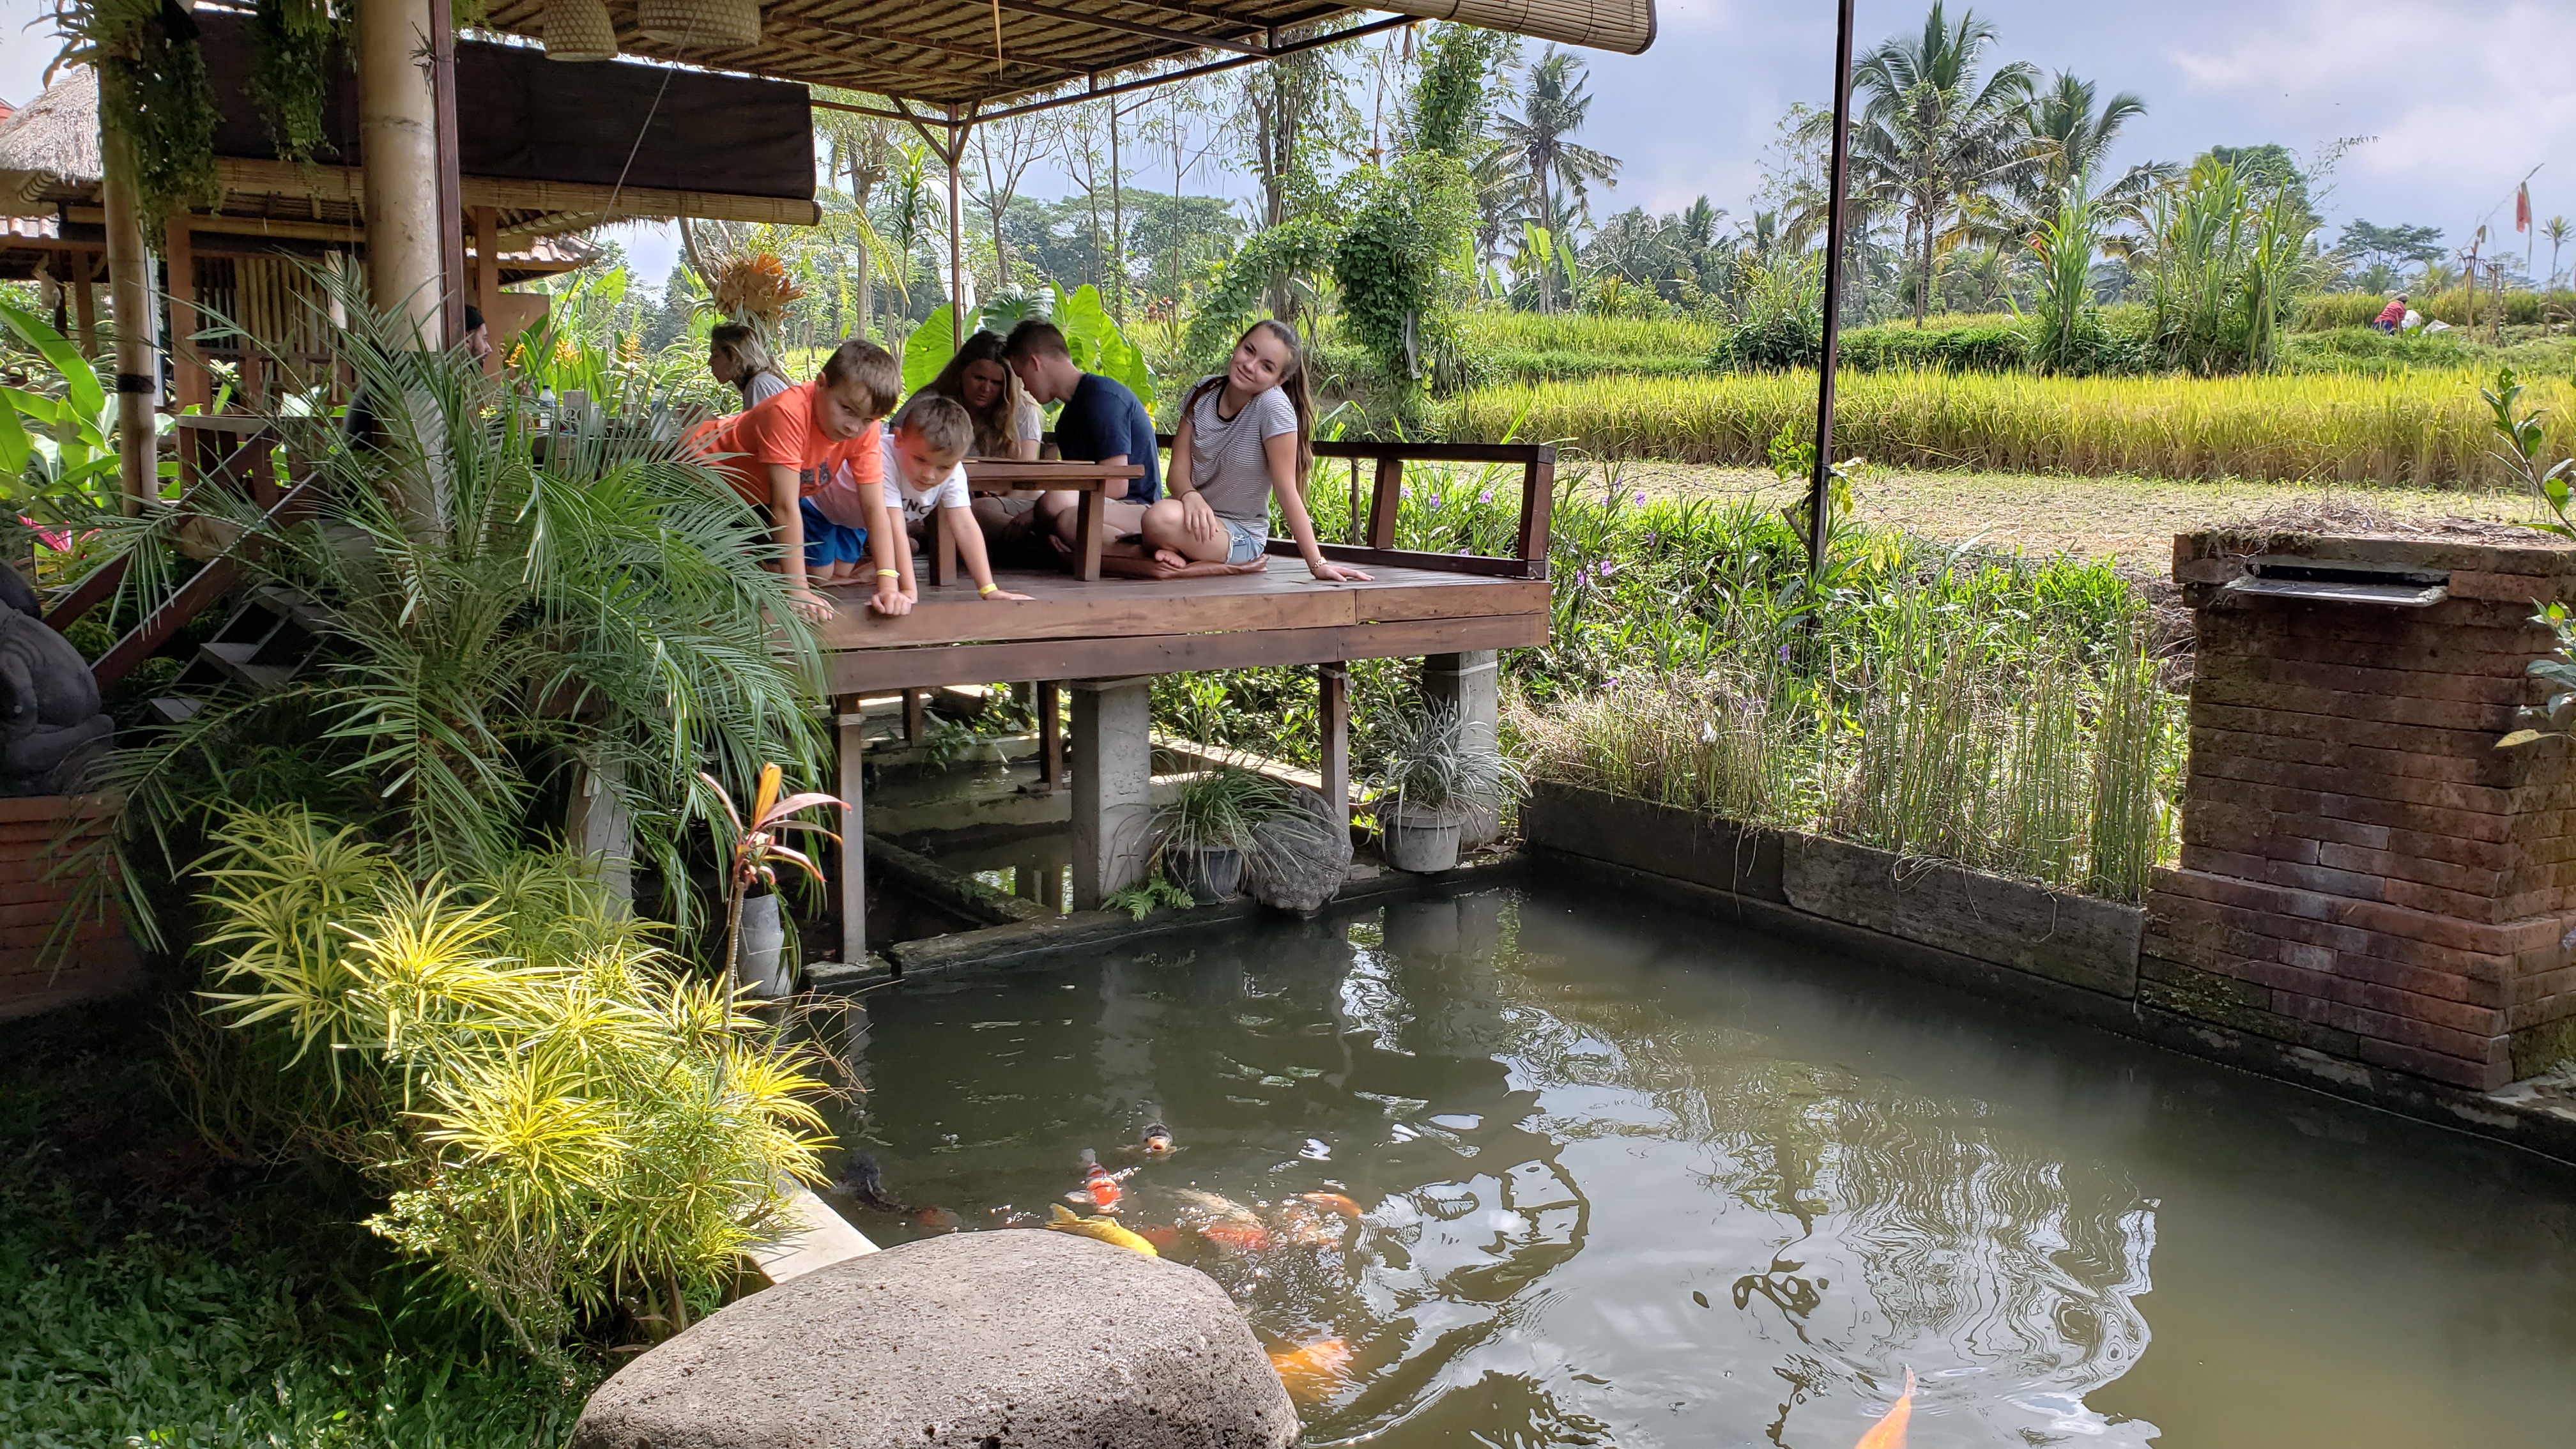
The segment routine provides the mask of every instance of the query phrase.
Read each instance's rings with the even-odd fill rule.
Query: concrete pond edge
[[[1863,846],[1743,823],[1578,786],[1539,781],[1522,813],[1521,832],[1532,866],[1607,882],[1689,912],[1719,911],[1757,930],[1845,952],[1857,961],[1976,995],[2021,1004],[2219,1064],[2576,1164],[2576,1111],[2523,1084],[2487,1094],[2431,1081],[2191,1014],[2140,976],[2146,910],[1940,863],[1915,862]]]

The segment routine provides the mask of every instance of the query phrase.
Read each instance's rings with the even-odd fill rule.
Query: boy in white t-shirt
[[[903,536],[928,548],[936,545],[935,512],[944,511],[963,566],[984,600],[1025,602],[1029,596],[1001,589],[993,580],[981,529],[975,524],[962,460],[973,446],[973,421],[961,404],[936,394],[920,393],[898,411],[882,434],[885,513],[872,518],[847,474],[838,474],[812,500],[828,519],[855,528],[890,527],[892,510],[901,508]],[[919,591],[909,546],[895,550],[900,571],[898,586],[905,598],[917,600]]]

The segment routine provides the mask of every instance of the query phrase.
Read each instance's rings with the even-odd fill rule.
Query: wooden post
[[[926,691],[916,688],[909,688],[901,691],[902,709],[902,727],[907,748],[919,748],[926,740],[928,730],[925,710],[926,704]]]
[[[1379,549],[1391,549],[1394,545],[1400,505],[1403,465],[1401,458],[1389,456],[1377,460],[1373,492],[1368,515],[1368,546]]]
[[[1317,665],[1319,692],[1318,720],[1320,733],[1319,770],[1321,789],[1327,808],[1340,830],[1347,835],[1351,823],[1350,790],[1348,666],[1340,662]]]
[[[960,167],[963,152],[972,122],[968,119],[960,120],[957,108],[951,107],[945,158],[947,166],[947,212],[950,264],[950,296],[952,319],[952,352],[961,349],[969,332],[965,313],[962,203]]]
[[[467,277],[455,87],[455,30],[450,0],[428,0],[431,85],[436,141],[436,218],[440,265],[440,328],[435,344],[454,348],[463,341]]]
[[[115,385],[117,394],[120,474],[124,512],[133,516],[155,490],[157,467],[153,406],[159,392],[153,305],[129,143],[111,126],[102,137],[105,250],[116,334]]]
[[[94,359],[97,355],[96,314],[93,284],[97,259],[95,253],[80,253],[77,264],[77,279],[74,295],[79,344],[84,356]]]
[[[476,304],[488,327],[495,326],[499,310],[500,283],[499,272],[500,247],[496,207],[479,206],[472,209],[475,254],[474,273]],[[500,376],[506,340],[496,334],[492,337],[493,349],[483,361],[487,376]]]
[[[1142,678],[1075,681],[1071,818],[1073,829],[1074,903],[1076,910],[1098,910],[1109,895],[1140,882],[1145,872],[1151,801],[1150,682]]]
[[[1064,736],[1061,715],[1061,685],[1050,681],[1038,683],[1036,690],[1037,710],[1039,723],[1040,759],[1039,793],[1051,794],[1065,788]]]
[[[1551,541],[1553,495],[1555,486],[1555,447],[1553,443],[1540,445],[1536,456],[1525,468],[1523,495],[1516,549],[1517,555],[1525,564],[1523,577],[1542,579],[1548,578],[1548,558]]]
[[[167,273],[164,287],[169,300],[169,329],[174,368],[174,401],[181,408],[193,405],[211,411],[212,396],[209,378],[194,340],[198,327],[195,299],[193,248],[189,217],[183,214],[170,219],[165,238],[164,256]]]
[[[849,808],[841,824],[839,899],[842,963],[856,967],[867,959],[863,790],[863,714],[860,700],[853,695],[842,700],[836,715],[838,742],[838,793]]]
[[[1847,216],[1854,23],[1854,0],[1839,0],[1835,92],[1828,172],[1828,222],[1822,298],[1822,342],[1807,542],[1812,573],[1821,576],[1829,530],[1834,417]]]
[[[407,320],[431,346],[438,343],[443,327],[441,214],[439,210],[438,114],[432,79],[418,62],[434,8],[417,0],[361,0],[357,7],[357,56],[369,296],[376,306]]]

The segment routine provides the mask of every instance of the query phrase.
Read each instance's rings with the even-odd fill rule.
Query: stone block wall
[[[2520,707],[2543,697],[2524,669],[2555,646],[2550,629],[2530,622],[2536,603],[2576,601],[2576,552],[2512,536],[2247,539],[2205,533],[2177,539],[2176,575],[2196,613],[2199,656],[2189,704],[2190,750],[2178,868],[2157,873],[2141,960],[2140,1003],[2453,1085],[2491,1090],[2565,1055],[2576,1006],[2576,773],[2565,741],[2498,750]],[[2224,587],[2267,556],[2446,574],[2447,599],[2419,608],[2249,596]]]
[[[75,895],[74,881],[62,875],[47,878],[64,853],[65,826],[77,819],[82,804],[63,796],[0,799],[0,1020],[30,1015],[70,1002],[120,994],[141,983],[139,957],[120,919],[87,920],[74,930],[68,949],[57,960],[46,957],[44,949]]]

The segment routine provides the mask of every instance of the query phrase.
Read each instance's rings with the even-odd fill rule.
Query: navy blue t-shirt
[[[1126,497],[1132,501],[1151,503],[1162,498],[1157,440],[1151,417],[1137,397],[1125,385],[1106,377],[1086,373],[1061,409],[1054,430],[1060,455],[1068,460],[1093,461],[1120,455],[1144,469],[1143,477],[1130,481]]]

